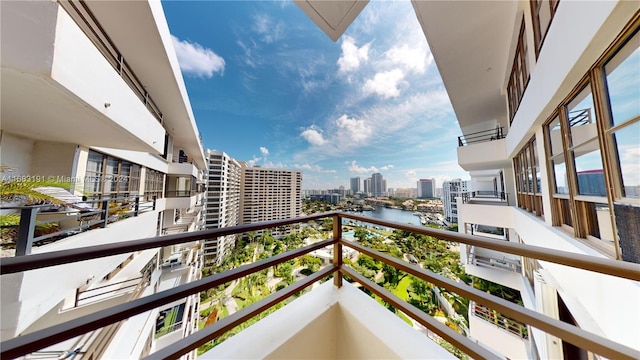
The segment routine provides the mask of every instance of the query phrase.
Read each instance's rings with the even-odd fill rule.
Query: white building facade
[[[622,1],[598,2],[561,1],[466,2],[464,7],[442,2],[414,2],[415,9],[450,98],[463,134],[458,144],[458,164],[471,175],[469,197],[458,204],[457,217],[461,233],[480,226],[504,230],[504,235],[487,237],[591,256],[639,263],[639,224],[640,205],[637,189],[640,182],[637,159],[629,156],[640,147],[640,95],[639,4]],[[634,348],[639,349],[640,330],[623,319],[640,318],[638,282],[612,278],[586,271],[468,246],[461,246],[461,257],[469,274],[518,290],[522,297],[523,306]],[[495,325],[482,309],[471,307],[470,312],[470,336],[512,358],[588,358],[592,353],[530,327],[525,331],[512,331]],[[453,204],[446,186],[442,186],[446,204]]]
[[[113,3],[44,1],[40,2],[5,2],[1,4],[2,104],[0,140],[3,181],[54,180],[67,182],[65,189],[57,188],[54,198],[66,197],[64,205],[50,208],[7,209],[4,203],[3,215],[22,210],[19,221],[30,225],[18,231],[15,250],[3,247],[3,256],[23,256],[118,242],[200,229],[202,225],[203,172],[206,165],[198,132],[160,2]],[[130,301],[199,278],[201,244],[195,242],[125,254],[2,277],[1,336],[3,340],[76,318],[87,313]],[[163,347],[197,330],[199,296],[191,296],[44,350],[64,355],[78,350],[84,358],[138,358]],[[40,227],[46,222],[50,231],[42,233]],[[196,356],[192,351],[185,358]]]
[[[447,221],[456,223],[458,220],[458,204],[455,198],[461,197],[469,191],[468,186],[469,181],[458,179],[454,179],[447,181],[443,181],[443,188],[442,186],[443,196],[442,195],[444,214]]]
[[[301,213],[301,189],[302,173],[298,171],[282,169],[272,169],[257,167],[248,167],[244,164],[242,171],[242,186],[240,206],[242,212],[241,219],[241,224],[248,224],[257,222],[298,217]],[[285,235],[291,232],[291,227],[276,228],[271,231],[271,235]]]
[[[211,229],[235,226],[240,223],[240,200],[242,169],[241,164],[227,154],[221,151],[207,150],[208,168],[206,203],[205,228]],[[203,255],[205,264],[219,264],[235,245],[235,236],[229,235],[213,239],[208,239],[204,241]]]

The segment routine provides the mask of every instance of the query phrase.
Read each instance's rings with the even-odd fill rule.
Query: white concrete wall
[[[458,207],[458,213],[459,223],[463,224],[468,223],[484,225],[507,228],[513,228],[515,223],[513,217],[513,207],[508,206],[492,205],[470,204],[460,204]]]
[[[163,153],[165,131],[161,124],[151,114],[131,89],[107,61],[64,10],[60,9],[57,23],[53,65],[51,72],[51,78],[56,81],[92,107],[95,111],[106,115],[105,121],[111,121],[143,141],[159,153]],[[86,127],[87,132],[93,131],[90,127]],[[122,147],[127,148],[127,143],[123,142]],[[100,92],[95,90],[98,83]]]
[[[98,281],[112,270],[130,254],[123,254],[109,257],[34,270],[19,274],[3,275],[0,286],[2,302],[2,314],[0,321],[2,328],[2,338],[12,337],[21,332],[72,293],[78,287],[85,284],[89,281]],[[84,232],[54,243],[34,249],[33,253],[39,253],[111,243],[147,237],[155,235],[156,223],[156,212],[146,212],[137,217],[127,219],[111,224],[105,229],[97,229]]]
[[[34,140],[25,138],[4,131],[0,131],[0,161],[3,166],[7,166],[10,170],[2,174],[4,176],[32,175],[31,170],[31,159]]]
[[[511,359],[528,359],[527,352],[526,342],[521,338],[502,329],[491,323],[470,314],[469,319],[470,336],[475,339],[480,343],[498,352]]]
[[[73,168],[76,148],[75,144],[41,141],[35,141],[32,152],[31,172],[35,175],[40,175],[46,178],[53,177],[70,178],[73,172]]]
[[[499,168],[509,163],[506,151],[506,139],[499,139],[501,140],[487,141],[479,143],[474,143],[464,146],[457,147],[458,163],[464,170],[468,171],[490,169]]]

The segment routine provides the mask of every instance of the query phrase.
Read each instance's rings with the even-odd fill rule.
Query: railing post
[[[30,207],[21,209],[20,221],[18,231],[18,237],[16,243],[16,247],[15,256],[20,256],[29,255],[31,252],[35,229],[36,217],[39,208],[35,207]]]
[[[157,195],[153,195],[152,198],[152,210],[156,211],[156,203]]]
[[[102,224],[101,228],[106,228],[106,227],[108,223],[108,217],[109,219],[108,210],[109,204],[108,200],[104,200],[102,203],[102,215],[101,220],[103,221]]]
[[[134,216],[136,216],[136,218],[139,214],[139,209],[140,197],[138,196],[135,197],[134,208]]]
[[[340,241],[342,237],[342,227],[341,218],[339,214],[335,214],[333,217],[333,239],[339,241],[334,244],[333,253],[333,264],[339,269],[334,272],[334,286],[340,288],[342,285],[342,274],[340,270],[342,267],[342,245]]]
[[[458,145],[459,147],[463,146],[463,143],[461,138],[459,135],[458,140]]]

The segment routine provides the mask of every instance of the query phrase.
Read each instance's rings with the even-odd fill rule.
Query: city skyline
[[[163,2],[168,22],[195,117],[206,148],[224,151],[233,157],[264,167],[303,170],[302,189],[333,188],[348,184],[349,178],[383,171],[391,189],[413,187],[419,178],[434,177],[440,183],[446,179],[468,176],[456,163],[456,139],[460,131],[446,92],[410,3],[386,2],[369,4],[337,43],[330,41],[297,6],[287,2]],[[403,19],[393,26],[380,27],[385,18]],[[231,12],[234,16],[222,16]]]

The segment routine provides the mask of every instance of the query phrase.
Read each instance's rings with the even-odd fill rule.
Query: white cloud
[[[372,130],[370,126],[368,126],[364,120],[359,120],[351,118],[350,119],[347,115],[343,115],[335,121],[339,131],[338,137],[343,138],[347,141],[362,142],[368,139],[372,133]]]
[[[416,171],[412,169],[410,170],[409,170],[404,174],[410,179],[412,179],[416,178],[417,174],[416,176]]]
[[[368,173],[374,173],[378,171],[378,170],[375,166],[371,166],[367,168],[359,166],[356,160],[352,160],[350,167],[349,165],[349,170],[350,172],[354,172],[359,174]]]
[[[322,145],[325,143],[325,139],[324,139],[320,129],[315,126],[311,126],[311,127],[305,130],[301,133],[301,136],[310,143],[310,144],[320,146],[318,145]]]
[[[354,37],[344,36],[341,46],[342,53],[337,62],[339,69],[338,73],[342,74],[356,70],[361,66],[361,62],[367,62],[370,43],[368,43],[359,48],[356,46]]]
[[[254,17],[254,22],[252,28],[253,31],[261,35],[263,42],[269,44],[276,41],[280,40],[284,36],[285,32],[285,24],[281,21],[276,22],[270,17],[266,14],[255,14]]]
[[[383,171],[389,170],[395,167],[394,166],[394,165],[389,164],[389,165],[384,166],[380,168]]]
[[[336,173],[336,170],[331,169],[329,170],[324,170],[321,166],[317,165],[311,165],[307,163],[301,165],[299,164],[294,164],[294,168],[303,170],[307,170],[322,173]]]
[[[405,44],[393,47],[384,53],[386,62],[393,65],[401,65],[405,70],[421,74],[425,72],[427,66],[433,61],[433,57],[429,53],[425,42],[421,42],[417,47],[410,47],[409,45]]]
[[[265,147],[260,147],[260,151],[265,158],[269,153],[269,150]]]
[[[211,77],[216,73],[223,75],[225,67],[225,60],[210,49],[204,47],[197,43],[193,43],[186,40],[180,40],[176,37],[172,35],[173,44],[176,52],[181,70],[186,73],[204,77]]]
[[[378,73],[373,78],[366,81],[363,87],[363,92],[367,95],[374,93],[386,99],[400,96],[400,91],[399,86],[403,81],[405,74],[399,69],[392,70]]]

